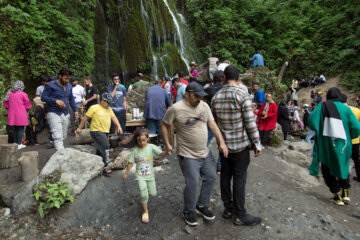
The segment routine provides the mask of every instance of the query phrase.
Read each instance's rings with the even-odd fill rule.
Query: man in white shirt
[[[82,106],[83,97],[85,96],[85,92],[84,88],[80,85],[78,83],[78,79],[75,77],[71,77],[70,81],[72,86],[72,92],[75,102],[76,105],[78,109]],[[72,134],[70,135],[74,135],[74,133],[77,128],[75,122],[75,115],[73,109],[70,107],[69,106],[70,112],[71,126],[72,130]],[[79,121],[81,121],[82,115],[81,117],[80,110],[79,111]]]
[[[42,83],[42,85],[38,86],[36,89],[36,97],[41,97],[41,95],[44,90],[45,86],[47,83],[48,81],[49,83],[49,79],[46,75],[42,75],[41,77]]]

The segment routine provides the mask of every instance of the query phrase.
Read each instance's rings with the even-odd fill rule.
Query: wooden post
[[[34,151],[29,151],[31,152],[26,152],[22,153],[22,154],[18,161],[21,167],[22,172],[22,181],[26,182],[31,180],[37,177],[38,173],[38,152]]]
[[[18,145],[16,144],[3,144],[1,145],[0,156],[0,169],[9,168],[14,167],[18,165],[17,157],[16,157],[18,149]]]

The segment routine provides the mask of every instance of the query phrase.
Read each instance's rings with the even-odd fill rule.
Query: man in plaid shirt
[[[252,100],[249,94],[239,87],[239,70],[234,66],[229,65],[224,71],[224,80],[225,84],[223,88],[216,93],[212,100],[211,104],[215,119],[221,131],[229,150],[227,159],[220,152],[221,158],[221,197],[223,201],[225,209],[223,215],[224,218],[232,218],[234,214],[234,224],[239,225],[255,225],[261,223],[261,218],[253,216],[247,213],[245,207],[245,190],[247,171],[250,161],[250,155],[249,148],[252,142],[255,146],[255,157],[261,156],[261,148],[259,136],[254,115],[252,109]],[[233,178],[233,195],[231,188],[231,178]]]

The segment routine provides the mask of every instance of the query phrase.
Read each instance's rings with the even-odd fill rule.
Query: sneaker
[[[341,196],[339,195],[341,194],[334,194],[334,197],[329,200],[337,205],[342,206],[344,205],[344,203]]]
[[[18,146],[18,150],[22,149],[26,147],[26,145],[21,144],[19,145]]]
[[[198,223],[196,218],[194,212],[183,212],[183,215],[186,223],[191,226],[196,226]]]
[[[233,213],[232,210],[225,209],[223,212],[223,218],[228,219],[232,218],[233,217]]]
[[[351,201],[349,195],[349,189],[343,189],[342,194],[342,198],[343,202],[349,204]]]
[[[236,217],[233,223],[236,225],[243,226],[241,225],[253,226],[261,223],[262,219],[259,217],[253,216],[249,214],[248,213],[245,217],[241,218]]]
[[[210,211],[209,211],[207,207],[202,207],[196,206],[196,212],[202,215],[204,219],[209,220],[213,220],[215,219],[215,215]]]

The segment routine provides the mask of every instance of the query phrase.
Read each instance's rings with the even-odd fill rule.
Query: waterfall
[[[186,57],[185,51],[186,53],[186,48],[183,36],[177,19],[175,15],[169,6],[167,2],[167,0],[163,0],[169,11],[175,25],[178,39],[179,39],[180,45],[180,55],[183,61],[185,62],[187,68],[188,66],[189,68],[189,61]]]
[[[157,80],[158,78],[158,68],[157,61],[158,57],[154,54],[153,55],[153,61],[152,74],[154,79]]]
[[[169,76],[168,75],[163,59],[163,57],[164,57],[168,54],[166,54],[162,56],[161,55],[160,59],[165,72],[165,76]]]

